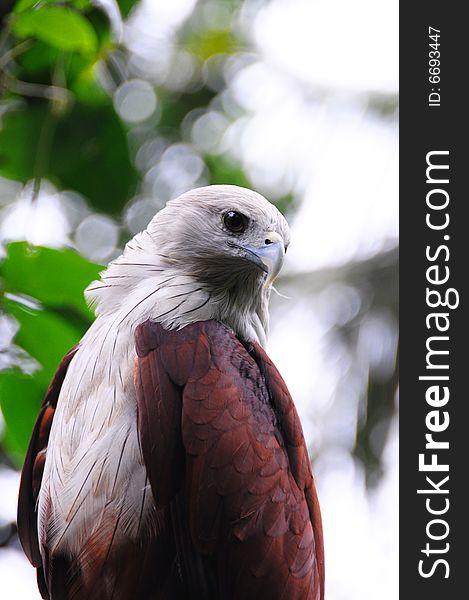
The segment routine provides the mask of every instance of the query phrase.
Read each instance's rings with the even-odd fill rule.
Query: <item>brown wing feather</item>
[[[168,505],[177,517],[174,530],[183,576],[189,576],[188,591],[204,590],[204,596],[235,599],[253,598],[318,600],[323,598],[323,550],[320,512],[300,423],[291,398],[276,369],[259,346],[253,346],[251,355],[227,327],[212,321],[188,325],[181,331],[165,331],[160,325],[148,322],[139,327],[136,334],[139,359],[136,375],[140,440],[154,496],[159,508]],[[168,474],[171,464],[177,472]],[[173,434],[182,438],[170,439]]]
[[[46,393],[37,419],[31,437],[22,471],[19,492],[17,521],[19,537],[25,553],[30,561],[36,568],[39,589],[43,598],[49,598],[38,541],[37,520],[37,501],[43,474],[49,436],[61,388],[69,365],[77,349],[75,346],[62,360]]]
[[[316,558],[318,564],[321,587],[321,598],[324,598],[324,581],[325,577],[324,566],[324,545],[322,520],[319,501],[301,425],[295,406],[284,381],[277,369],[264,350],[259,344],[254,344],[251,353],[258,364],[263,374],[273,402],[279,417],[282,430],[286,440],[290,464],[293,473],[299,487],[303,487],[307,501],[315,539]]]
[[[36,505],[43,473],[50,431],[60,392],[68,367],[77,349],[75,346],[62,360],[46,393],[31,437],[22,471],[19,491],[18,512],[17,516],[19,537],[24,550],[31,563],[36,567],[42,566],[42,560],[39,549],[37,530],[37,518]]]

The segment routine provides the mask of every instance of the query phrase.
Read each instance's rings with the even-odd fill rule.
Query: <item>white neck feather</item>
[[[268,329],[268,301],[270,290],[263,289],[257,298],[251,298],[248,304],[236,302],[236,298],[226,290],[213,291],[196,281],[190,274],[167,264],[163,254],[159,253],[154,240],[146,229],[128,242],[122,255],[111,263],[105,271],[101,273],[101,280],[93,282],[85,292],[86,299],[95,310],[97,320],[84,339],[94,334],[93,330],[98,328],[101,336],[104,328],[106,336],[114,337],[125,332],[126,337],[131,333],[133,340],[133,333],[139,324],[149,319],[160,322],[169,329],[181,328],[193,322],[214,319],[221,321],[231,328],[239,337],[265,345]]]

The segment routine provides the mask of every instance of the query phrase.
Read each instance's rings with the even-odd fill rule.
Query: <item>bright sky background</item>
[[[234,69],[228,90],[248,113],[228,127],[220,121],[217,142],[242,162],[257,188],[267,194],[280,196],[285,181],[293,181],[303,201],[292,224],[292,241],[285,268],[287,272],[316,269],[371,255],[398,242],[398,198],[397,127],[395,118],[382,119],[368,110],[365,93],[398,93],[398,1],[346,0],[273,0],[252,19],[252,9],[247,6],[242,20],[260,53],[248,65]],[[398,529],[397,424],[385,451],[386,474],[376,492],[367,496],[362,473],[346,453],[327,457],[327,470],[318,464],[318,483],[325,524],[328,600],[395,600],[398,596]],[[274,325],[268,350],[289,385],[298,407],[308,439],[323,435],[330,423],[321,420],[328,412],[335,384],[348,358],[332,360],[324,345],[329,328],[312,307],[281,299],[275,300],[295,307]],[[108,260],[117,242],[117,227],[108,217],[98,224],[105,240],[104,247],[89,248],[96,222],[87,218],[86,204],[46,189],[33,209],[26,194],[0,222],[0,238],[26,238],[35,243],[62,245],[77,222],[82,222],[76,245],[96,260]],[[144,13],[126,34],[134,48],[161,47],[192,8],[194,0],[147,0]],[[13,549],[0,553],[0,583],[4,596],[22,599],[38,598],[34,571],[19,552]],[[0,514],[14,518],[18,478],[0,472]],[[296,354],[284,350],[285,340],[295,340]],[[145,88],[138,101],[157,102]]]

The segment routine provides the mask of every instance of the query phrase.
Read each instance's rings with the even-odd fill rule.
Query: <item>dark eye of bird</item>
[[[227,229],[231,232],[236,233],[242,233],[247,229],[248,220],[243,214],[233,211],[228,211],[224,216],[224,224]]]

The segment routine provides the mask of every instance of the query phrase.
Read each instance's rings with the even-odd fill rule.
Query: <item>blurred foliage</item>
[[[174,194],[204,183],[227,183],[253,187],[243,166],[214,143],[194,143],[191,126],[200,118],[214,114],[227,127],[241,110],[224,108],[224,65],[238,53],[250,49],[233,22],[238,3],[219,1],[222,11],[216,20],[206,19],[206,1],[197,2],[190,19],[186,19],[174,34],[172,58],[162,72],[145,74],[145,61],[137,68],[119,30],[132,18],[137,0],[119,0],[117,4],[86,0],[19,0],[0,4],[0,177],[21,183],[33,203],[37,201],[46,182],[51,182],[56,190],[77,192],[85,198],[90,213],[106,213],[118,221],[121,243],[135,231],[126,217],[138,199],[158,196],[157,208]],[[0,444],[0,454],[19,466],[44,392],[60,359],[81,337],[93,318],[83,299],[83,290],[102,268],[70,249],[41,248],[21,241],[8,244],[0,261],[0,317],[6,325],[6,339],[0,339],[0,405],[5,423]],[[384,307],[397,317],[397,254],[384,255],[375,259],[317,273],[301,274],[286,283],[300,287],[302,295],[312,297],[332,281],[343,281],[367,293],[374,307]],[[354,455],[363,463],[372,484],[381,471],[382,452],[388,431],[384,428],[379,443],[373,442],[373,433],[394,415],[397,369],[383,378],[370,371],[366,393],[363,397]],[[119,93],[138,82],[151,103],[148,116],[140,120],[128,115],[118,105]],[[363,311],[350,322],[337,325],[338,334],[353,348],[368,304],[363,303]],[[299,197],[292,188],[273,200],[283,213],[294,213]],[[194,171],[193,179],[185,179],[180,163],[185,159]],[[392,108],[377,98],[375,111],[386,116]],[[182,78],[188,60],[190,74]],[[118,5],[120,16],[111,10]],[[172,150],[175,158],[167,165]],[[162,176],[169,171],[170,182]]]
[[[92,318],[92,314],[85,301],[83,294],[83,290],[92,280],[96,279],[99,272],[102,268],[87,261],[82,257],[73,252],[63,250],[59,251],[49,248],[34,248],[23,242],[15,242],[8,245],[5,258],[0,264],[0,272],[3,279],[4,293],[23,295],[33,297],[49,310],[63,309],[67,307],[80,319],[84,319],[87,324]]]
[[[24,182],[45,177],[54,183],[58,189],[73,189],[83,194],[100,210],[118,213],[133,193],[137,182],[136,172],[131,163],[127,146],[125,127],[115,113],[111,99],[103,90],[95,74],[96,66],[115,49],[106,17],[87,0],[76,0],[60,3],[45,1],[24,0],[17,3],[3,31],[4,45],[7,49],[0,58],[0,92],[3,92],[2,125],[0,132],[0,175]]]
[[[13,342],[37,362],[34,371],[29,374],[22,372],[20,365],[13,365],[0,372],[0,405],[5,421],[3,445],[21,463],[43,397],[61,359],[79,340],[92,322],[93,317],[83,297],[83,289],[97,277],[102,267],[91,263],[71,250],[57,250],[49,248],[32,247],[24,242],[14,242],[7,246],[5,259],[0,263],[0,275],[2,283],[1,304],[4,311],[19,325]]]
[[[350,368],[350,374],[366,369],[364,376],[366,380],[359,402],[355,444],[352,454],[363,464],[367,485],[374,488],[383,474],[383,451],[389,436],[392,419],[396,412],[396,397],[398,389],[398,349],[391,363],[384,370],[377,365],[368,364],[358,354],[359,339],[367,319],[372,315],[381,315],[391,320],[397,329],[398,311],[398,301],[399,279],[398,274],[399,254],[397,248],[364,260],[350,262],[340,267],[326,268],[312,272],[281,276],[279,284],[288,289],[290,294],[299,298],[314,298],[322,292],[333,288],[333,294],[337,295],[337,283],[341,286],[344,297],[351,292],[358,298],[357,308],[334,324],[334,332],[349,351],[352,361]],[[348,386],[348,381],[345,377],[344,386]]]
[[[121,124],[111,109],[76,105],[65,114],[57,118],[44,114],[44,107],[31,107],[26,110],[13,110],[7,114],[0,136],[0,174],[25,182],[37,175],[48,178],[60,188],[78,191],[90,200],[97,209],[112,212],[119,211],[128,199],[130,192],[136,184],[136,174],[129,160],[126,139]],[[23,140],[38,140],[26,149]],[[38,160],[39,152],[42,159]]]

